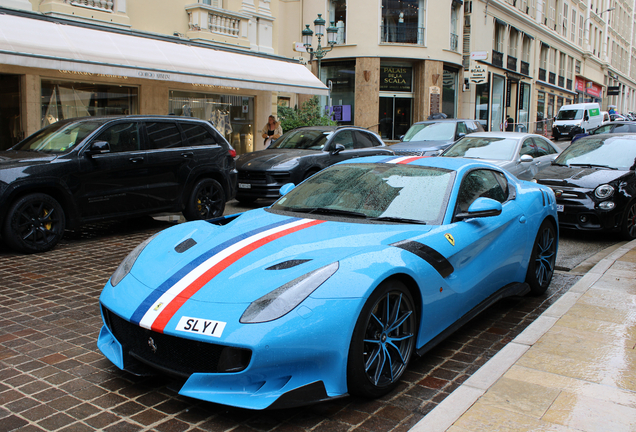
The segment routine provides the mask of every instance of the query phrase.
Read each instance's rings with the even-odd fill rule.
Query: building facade
[[[296,103],[299,95],[328,95],[328,89],[299,61],[276,55],[277,34],[274,30],[278,3],[267,0],[204,0],[197,3],[185,0],[158,1],[154,0],[31,0],[0,0],[0,149],[5,149],[45,126],[61,119],[82,116],[134,114],[169,114],[193,116],[212,121],[240,154],[263,147],[260,131],[273,111],[279,95]]]

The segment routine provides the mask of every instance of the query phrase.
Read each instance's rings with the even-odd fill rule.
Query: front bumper
[[[576,125],[561,125],[552,127],[553,135],[564,136],[568,136],[572,138],[576,135],[584,132],[580,126]]]
[[[287,183],[294,183],[294,176],[288,172],[261,172],[239,171],[238,176],[238,186],[236,195],[237,199],[244,198],[273,198],[275,199],[280,197],[280,188]]]
[[[589,189],[563,188],[552,187],[557,197],[558,217],[558,222],[560,227],[566,229],[572,229],[588,231],[619,231],[622,225],[624,206],[621,202],[617,201],[615,196],[608,200],[598,200],[592,198],[594,191]],[[605,210],[599,207],[599,203],[608,201],[612,201],[616,204],[612,210]]]

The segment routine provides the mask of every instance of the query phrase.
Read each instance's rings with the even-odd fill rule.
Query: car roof
[[[124,119],[145,119],[156,120],[158,119],[173,120],[177,119],[181,121],[192,121],[201,122],[209,124],[209,122],[198,118],[172,115],[111,115],[107,116],[97,116],[77,117],[68,119],[64,119],[55,123],[69,123],[92,122],[104,123]]]
[[[482,137],[501,138],[506,138],[521,139],[525,137],[538,137],[545,138],[540,135],[536,134],[520,132],[491,131],[487,132],[475,132],[468,135],[464,138]]]

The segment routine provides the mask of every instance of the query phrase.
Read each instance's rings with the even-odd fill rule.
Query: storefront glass
[[[544,123],[545,101],[545,92],[538,92],[537,97],[537,109],[536,126],[535,133],[542,133],[544,130]]]
[[[224,135],[234,148],[238,155],[254,151],[254,98],[250,97],[177,91],[170,91],[169,102],[169,112],[174,115],[194,117],[212,122],[218,131]]]
[[[0,74],[0,150],[5,150],[19,142],[25,136],[21,126],[20,111],[20,75],[10,75]]]
[[[412,98],[408,97],[403,98],[399,97],[380,97],[379,112],[379,132],[383,140],[399,140],[401,135],[405,135],[411,124],[412,106]]]
[[[42,80],[41,87],[42,114],[41,125],[43,127],[63,119],[78,117],[110,115],[119,115],[138,114],[138,89],[134,87],[128,87],[116,85],[55,81]]]
[[[530,131],[529,113],[530,103],[530,93],[531,85],[524,83],[520,83],[520,95],[518,121],[525,129],[522,130],[525,132]]]
[[[492,81],[493,85],[492,89],[491,120],[490,131],[499,131],[503,129],[504,97],[504,83],[505,81],[503,77],[496,75],[492,75]]]
[[[444,68],[443,75],[442,107],[442,112],[447,115],[448,118],[456,118],[457,114],[456,106],[457,94],[458,73],[456,69]]]
[[[547,98],[547,106],[546,123],[546,127],[550,133],[552,129],[552,125],[555,114],[554,107],[555,100],[555,96],[548,93]]]
[[[326,97],[321,97],[322,105],[332,106],[333,119],[341,125],[350,125],[354,124],[355,86],[355,61],[350,61],[346,62],[337,62],[323,63],[321,67],[321,81],[331,86],[331,101],[328,101]]]
[[[488,120],[489,98],[490,88],[488,82],[483,84],[477,84],[476,87],[475,119],[479,121],[482,126],[484,130],[488,130]]]
[[[425,13],[425,0],[382,0],[381,42],[415,44],[424,45],[424,28],[426,20]]]

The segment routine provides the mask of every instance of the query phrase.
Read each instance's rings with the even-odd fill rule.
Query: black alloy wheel
[[[625,213],[625,217],[621,229],[623,237],[628,240],[632,240],[636,238],[636,201],[628,203]]]
[[[384,281],[373,293],[364,305],[355,327],[349,352],[347,376],[349,393],[367,397],[380,397],[396,387],[407,366],[415,347],[417,328],[417,314],[411,294],[404,284],[398,281]]]
[[[63,236],[65,228],[65,216],[62,207],[57,200],[46,194],[40,193],[35,193],[24,196],[13,203],[8,211],[3,230],[3,237],[10,248],[23,253],[38,253],[50,250],[60,241]]]
[[[530,295],[540,295],[544,293],[550,284],[554,271],[556,259],[556,251],[557,245],[556,230],[554,225],[550,220],[545,220],[541,225],[539,229],[535,240],[527,270],[526,282],[530,285]]]
[[[189,200],[183,213],[187,220],[206,220],[222,216],[225,208],[225,193],[220,183],[213,179],[203,179],[196,183],[193,189]]]

